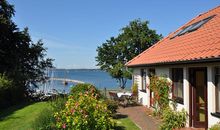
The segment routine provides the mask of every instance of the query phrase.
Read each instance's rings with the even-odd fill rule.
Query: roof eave
[[[220,57],[216,58],[202,59],[188,60],[182,61],[166,62],[155,63],[145,64],[128,65],[125,65],[130,68],[143,67],[149,67],[156,66],[171,65],[175,65],[184,64],[188,64],[203,63],[207,63],[220,62]]]

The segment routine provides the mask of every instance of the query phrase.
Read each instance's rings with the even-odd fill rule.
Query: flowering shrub
[[[102,102],[104,101],[97,100],[97,95],[91,94],[88,92],[82,93],[81,92],[78,96],[77,101],[76,98],[72,95],[68,96],[68,100],[65,105],[65,109],[59,112],[56,112],[54,116],[55,116],[56,122],[56,127],[59,129],[65,129],[84,130],[107,130],[113,127],[115,123],[114,122],[112,118],[110,116],[111,112],[108,110],[106,104]]]
[[[153,99],[151,101],[155,109],[156,115],[161,114],[163,110],[169,106],[169,93],[171,85],[171,84],[166,78],[162,77],[152,76],[150,79],[150,86],[149,86],[151,91],[154,92]]]
[[[83,93],[88,92],[86,93],[90,92],[89,93],[97,95],[98,98],[101,97],[100,91],[97,89],[96,88],[96,87],[90,84],[79,84],[75,85],[75,86],[71,88],[70,94],[75,96],[74,97],[74,98],[78,98],[77,95],[78,97],[79,93]]]

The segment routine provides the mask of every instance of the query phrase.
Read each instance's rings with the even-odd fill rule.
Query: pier
[[[54,80],[66,82],[79,83],[85,83],[85,82],[77,80],[70,79],[60,78],[50,78],[50,80]]]

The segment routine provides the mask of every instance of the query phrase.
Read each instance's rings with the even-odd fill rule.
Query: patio
[[[160,122],[157,120],[149,116],[147,116],[147,108],[143,106],[134,106],[130,107],[128,107],[122,108],[121,106],[118,110],[119,113],[125,115],[126,115],[138,126],[143,130],[159,130],[159,126]]]

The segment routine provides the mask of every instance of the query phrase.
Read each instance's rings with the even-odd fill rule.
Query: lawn
[[[12,130],[10,129],[17,130],[32,130],[32,123],[34,120],[39,114],[43,109],[48,107],[49,103],[45,102],[37,102],[39,103],[28,104],[24,104],[18,105],[2,111],[0,111],[0,130]],[[139,130],[139,128],[127,117],[123,117],[125,118],[120,118],[116,120],[117,124],[118,125],[117,130]]]
[[[118,119],[115,121],[117,122],[117,126],[116,130],[140,130],[140,128],[135,125],[128,117],[124,118]]]
[[[40,103],[28,104],[23,104],[13,107],[10,108],[0,112],[0,130],[12,130],[10,129],[17,130],[29,130],[33,129],[31,127],[32,123],[34,120],[38,115],[44,108],[48,107],[49,104],[45,102],[38,102]]]

